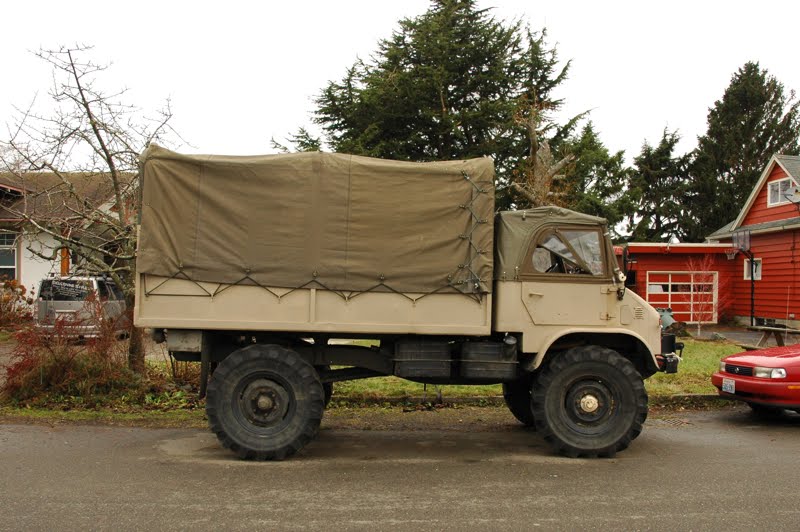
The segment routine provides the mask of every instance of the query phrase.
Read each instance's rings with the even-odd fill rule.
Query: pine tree
[[[553,96],[554,90],[566,79],[570,62],[560,68],[555,49],[547,45],[545,31],[533,32],[519,22],[505,23],[492,17],[488,10],[477,9],[474,0],[434,0],[429,10],[421,16],[399,21],[399,27],[390,38],[379,42],[377,51],[369,62],[359,60],[349,68],[341,81],[329,83],[317,99],[316,123],[321,126],[328,145],[336,151],[403,160],[422,161],[487,156],[494,157],[500,183],[507,183],[529,154],[527,129],[519,118],[533,107],[543,113],[542,132],[550,138],[550,147],[557,151],[576,121],[571,121],[563,127],[554,126],[549,116],[564,103]]]
[[[683,202],[688,178],[686,171],[687,163],[687,156],[674,156],[675,148],[680,138],[676,133],[665,129],[657,146],[652,146],[646,141],[639,155],[635,158],[628,191],[629,200],[634,203],[629,220],[630,240],[644,242],[666,242],[682,238],[680,223],[684,218]]]
[[[564,181],[555,187],[561,191],[561,203],[570,208],[584,213],[607,218],[612,229],[631,211],[632,205],[625,188],[630,176],[630,169],[625,166],[624,150],[612,154],[602,142],[592,123],[588,122],[578,135],[569,141],[568,150],[575,156],[575,161],[566,172]]]
[[[800,102],[795,99],[794,92],[785,93],[783,84],[756,63],[748,62],[733,75],[730,84],[722,96],[709,111],[707,133],[699,138],[690,169],[692,180],[687,203],[689,214],[684,223],[686,238],[691,241],[701,241],[708,235],[732,220],[741,209],[769,159],[776,153],[798,154],[800,131]]]

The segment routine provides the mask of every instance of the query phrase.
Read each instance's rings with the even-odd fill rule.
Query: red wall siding
[[[788,177],[780,166],[776,164],[773,170],[757,195],[754,203],[746,215],[741,225],[744,226],[755,224],[796,217],[798,214],[797,207],[792,204],[788,204],[771,207],[767,207],[768,195],[768,183]]]
[[[751,250],[755,257],[762,259],[762,279],[755,281],[755,317],[785,319],[797,319],[800,315],[800,298],[798,292],[798,277],[800,270],[798,263],[800,256],[798,249],[800,245],[800,230],[760,235],[751,235]],[[734,275],[733,291],[735,298],[733,309],[736,316],[750,316],[750,280],[743,280],[745,255],[739,253],[734,261],[736,269]],[[796,208],[792,208],[796,217]],[[794,314],[795,318],[788,315]]]

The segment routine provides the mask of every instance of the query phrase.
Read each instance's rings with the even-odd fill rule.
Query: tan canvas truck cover
[[[321,152],[257,156],[182,155],[154,145],[142,153],[142,210],[137,267],[139,274],[204,282],[296,288],[313,286],[334,291],[392,291],[410,293],[458,292],[475,295],[491,292],[493,257],[494,166],[489,158],[429,163],[409,163]]]

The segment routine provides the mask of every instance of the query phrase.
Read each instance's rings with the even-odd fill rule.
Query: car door
[[[534,235],[520,273],[523,303],[534,325],[557,325],[604,326],[612,316],[616,301],[616,291],[612,281],[609,254],[600,228],[576,226],[546,227]]]
[[[103,314],[103,318],[111,320],[118,321],[125,310],[125,303],[121,293],[113,282],[103,279],[98,279],[98,294],[102,304]]]

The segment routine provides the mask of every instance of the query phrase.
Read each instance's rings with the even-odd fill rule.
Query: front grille
[[[732,374],[746,376],[753,376],[753,368],[748,366],[744,366],[731,364],[725,364],[725,371]]]

